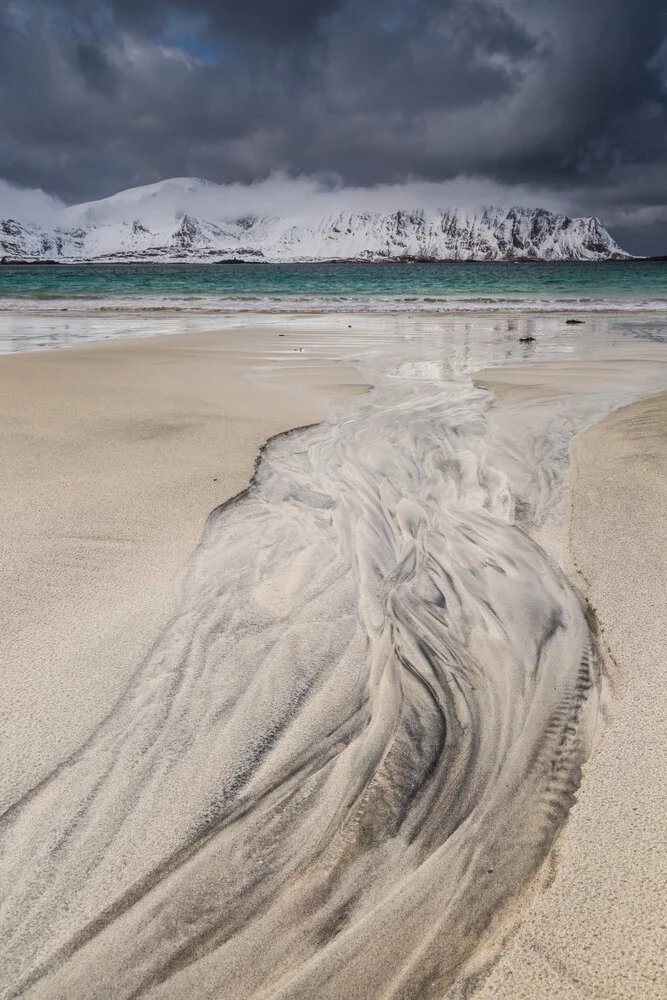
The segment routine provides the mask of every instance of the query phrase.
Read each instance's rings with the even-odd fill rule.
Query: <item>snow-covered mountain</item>
[[[551,260],[601,260],[629,258],[596,218],[572,218],[541,209],[515,208],[487,208],[475,211],[451,209],[416,209],[388,212],[358,211],[316,215],[304,208],[282,216],[236,211],[228,189],[196,179],[184,178],[127,190],[106,199],[61,209],[56,222],[47,226],[8,219],[0,220],[0,256],[3,260],[110,261],[219,261],[236,260],[278,262],[325,260],[471,260],[488,261],[530,259]]]

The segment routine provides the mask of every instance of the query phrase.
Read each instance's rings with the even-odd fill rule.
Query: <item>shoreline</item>
[[[602,346],[614,326],[629,332],[646,330],[646,339],[651,339],[651,326],[667,322],[667,310],[594,310],[590,306],[541,311],[534,308],[514,310],[499,306],[442,312],[419,308],[354,312],[347,306],[340,311],[263,311],[253,306],[244,311],[218,312],[194,308],[188,303],[179,308],[137,308],[119,307],[91,309],[87,303],[82,309],[0,308],[0,357],[112,343],[148,342],[167,337],[223,336],[238,337],[248,333],[262,337],[274,336],[278,330],[286,331],[286,336],[323,333],[325,340],[354,327],[352,342],[360,329],[375,337],[381,336],[386,325],[417,324],[439,334],[447,323],[461,330],[468,324],[503,333],[507,339],[524,344],[523,360],[529,360],[542,344],[569,335],[569,341],[576,345],[578,332],[598,338]],[[319,343],[309,335],[303,341],[318,356],[322,355]],[[335,343],[329,361],[340,357],[341,341]],[[569,316],[579,318],[573,323],[566,322]]]
[[[65,312],[78,317],[164,313],[181,317],[189,313],[232,322],[238,317],[278,318],[287,321],[297,318],[328,317],[368,317],[381,319],[385,317],[421,318],[473,316],[548,317],[553,315],[556,319],[571,313],[608,318],[649,317],[667,318],[667,305],[651,306],[634,304],[597,307],[590,304],[590,300],[561,300],[558,305],[536,305],[521,298],[521,305],[512,306],[512,300],[504,299],[489,305],[471,298],[468,305],[450,309],[436,308],[425,308],[423,302],[398,308],[356,308],[352,296],[341,309],[332,308],[332,303],[324,301],[321,307],[308,309],[290,309],[285,307],[263,308],[255,303],[250,295],[248,308],[214,308],[208,305],[198,306],[192,303],[164,305],[164,296],[155,294],[156,304],[141,305],[141,296],[137,295],[137,303],[124,305],[132,300],[126,296],[99,300],[104,303],[112,301],[113,305],[102,304],[96,307],[90,305],[91,296],[56,299],[44,298],[8,299],[9,307],[0,298],[0,318],[25,315],[33,317],[61,316]],[[446,298],[439,299],[429,296],[435,306],[447,302]],[[79,309],[71,306],[80,302],[87,304]],[[54,304],[57,300],[67,304],[60,307]],[[41,304],[48,301],[53,304],[47,306]],[[412,303],[414,298],[410,297],[405,300]]]
[[[292,266],[321,264],[329,266],[333,264],[371,264],[427,265],[458,264],[545,264],[551,265],[635,263],[667,262],[667,255],[657,255],[645,257],[628,254],[593,260],[580,258],[551,260],[545,258],[520,256],[509,258],[486,259],[482,258],[433,258],[408,255],[392,257],[311,258],[263,260],[234,258],[213,260],[185,258],[181,259],[147,258],[76,258],[61,260],[36,258],[29,260],[21,258],[0,258],[0,266],[17,267],[68,266],[113,266],[126,265],[134,267],[138,265],[155,266],[208,266],[241,265],[270,266],[283,265]]]

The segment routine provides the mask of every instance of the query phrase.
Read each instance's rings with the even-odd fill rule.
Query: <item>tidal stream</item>
[[[593,736],[600,688],[600,665],[585,606],[564,572],[529,536],[560,511],[565,493],[568,442],[581,425],[618,402],[618,393],[525,402],[490,412],[490,394],[474,386],[467,366],[443,357],[437,344],[426,359],[404,340],[400,356],[364,362],[375,389],[350,401],[323,424],[277,436],[264,447],[251,488],[210,514],[201,545],[192,557],[177,612],[119,702],[79,750],[0,818],[0,930],[3,997],[122,1000],[138,997],[321,1000],[441,997],[537,872],[568,813]]]

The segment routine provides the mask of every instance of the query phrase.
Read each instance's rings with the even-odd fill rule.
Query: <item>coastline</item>
[[[662,392],[617,409],[575,439],[571,451],[575,471],[570,498],[569,551],[570,573],[595,613],[612,690],[597,746],[586,766],[577,799],[550,861],[549,887],[534,897],[509,945],[480,988],[474,992],[475,1000],[543,1000],[556,995],[562,1000],[661,1000],[665,975],[664,930],[660,923],[665,872],[661,841],[666,819],[664,787],[667,759],[664,743],[665,692],[662,673],[667,654],[663,598],[667,581],[667,528],[664,515],[667,502],[667,393]]]
[[[359,332],[377,344],[386,339],[395,340],[405,324],[420,337],[426,332],[437,338],[446,357],[449,345],[442,332],[452,328],[458,352],[466,362],[464,344],[472,327],[481,332],[487,349],[494,338],[504,341],[508,360],[515,356],[519,345],[521,363],[547,359],[554,344],[563,342],[559,350],[577,354],[583,345],[579,334],[586,333],[586,354],[623,342],[629,333],[650,343],[653,328],[667,322],[666,308],[592,308],[589,301],[542,311],[533,301],[518,309],[496,302],[481,307],[472,301],[467,309],[442,311],[414,301],[395,311],[385,308],[356,311],[349,299],[335,307],[285,311],[284,306],[263,310],[255,302],[242,309],[214,311],[185,299],[177,306],[161,304],[144,308],[137,301],[130,307],[126,296],[113,305],[91,307],[88,300],[72,300],[47,308],[38,300],[0,303],[0,356],[76,348],[105,343],[149,342],[175,337],[220,336],[236,342],[239,357],[248,346],[253,351],[250,335],[266,347],[273,359],[285,353],[270,349],[280,343],[273,338],[283,330],[296,337],[292,342],[328,364],[356,351]],[[483,367],[489,361],[488,354],[482,354],[476,366]],[[566,322],[570,317],[579,317],[574,324]]]
[[[53,259],[11,257],[7,256],[0,258],[0,266],[19,267],[52,266],[59,267],[82,266],[112,266],[127,265],[135,267],[140,265],[153,266],[251,265],[260,267],[281,264],[292,266],[320,264],[326,265],[345,264],[363,265],[390,264],[409,265],[413,264],[440,265],[445,264],[486,265],[514,263],[521,264],[547,263],[553,265],[591,262],[580,258],[567,258],[552,260],[534,256],[499,257],[494,259],[474,258],[434,257],[417,255],[364,257],[308,257],[289,259],[264,259],[233,257],[214,260],[209,257],[195,257],[174,258],[122,255],[105,257]],[[627,253],[593,261],[598,263],[639,262],[667,262],[667,256],[662,255],[648,256],[639,256]]]

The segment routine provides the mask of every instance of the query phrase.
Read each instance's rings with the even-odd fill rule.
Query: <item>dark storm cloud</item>
[[[118,25],[150,34],[167,26],[174,14],[187,18],[198,15],[205,19],[208,30],[224,37],[232,33],[236,38],[263,39],[274,45],[292,44],[315,32],[321,19],[341,6],[341,0],[257,0],[253,2],[220,2],[216,0],[199,0],[193,3],[188,0],[173,0],[169,4],[159,0],[113,0],[111,5]]]
[[[112,96],[115,89],[116,78],[110,66],[102,49],[98,46],[85,43],[81,43],[75,46],[74,61],[75,68],[81,75],[91,90],[96,91],[108,97]]]
[[[640,223],[652,231],[667,221],[667,88],[666,10],[661,0],[311,0],[106,0],[0,0],[0,176],[79,200],[173,175],[201,175],[217,181],[251,181],[275,171],[335,176],[348,185],[399,182],[410,178],[443,181],[462,175],[480,177],[502,186],[531,185],[579,211],[596,212],[631,235]]]

